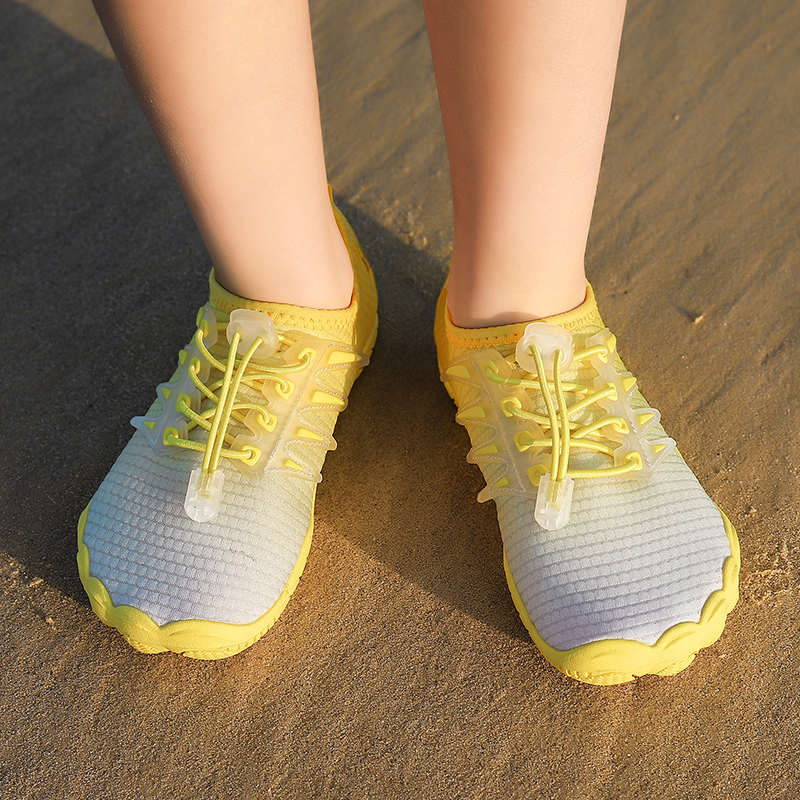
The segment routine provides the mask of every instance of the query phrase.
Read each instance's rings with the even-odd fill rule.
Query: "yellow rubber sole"
[[[738,579],[740,568],[740,550],[735,528],[720,509],[731,550],[723,565],[723,586],[709,596],[704,604],[699,622],[686,622],[675,625],[664,632],[655,644],[651,645],[624,639],[610,639],[592,642],[566,651],[556,650],[547,644],[536,629],[517,589],[504,551],[504,563],[507,581],[515,604],[523,623],[542,654],[559,671],[576,680],[593,685],[612,685],[624,683],[646,674],[673,675],[681,671],[691,664],[699,650],[716,642],[722,634],[726,619],[738,600]]]

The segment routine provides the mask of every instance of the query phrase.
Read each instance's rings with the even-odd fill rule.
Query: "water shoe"
[[[496,501],[508,584],[523,622],[544,656],[564,674],[591,684],[617,684],[647,673],[671,675],[687,667],[700,649],[716,642],[738,597],[739,547],[733,526],[707,495],[659,423],[660,413],[648,405],[617,354],[615,337],[603,324],[590,286],[584,303],[573,311],[535,322],[476,329],[459,329],[449,316],[446,285],[438,304],[435,331],[442,380],[458,408],[456,419],[467,428],[472,444],[468,460],[479,465],[487,482],[478,499]]]
[[[342,310],[314,310],[290,305],[249,301],[229,293],[210,275],[210,302],[198,313],[197,330],[189,345],[180,352],[178,369],[169,382],[158,386],[157,398],[147,414],[131,421],[137,429],[81,517],[78,534],[80,575],[94,610],[103,622],[118,629],[133,647],[147,653],[171,651],[210,660],[235,654],[258,640],[281,614],[300,578],[311,545],[315,494],[326,452],[334,448],[333,429],[354,381],[367,362],[377,334],[377,297],[373,276],[350,226],[335,208],[338,225],[350,252],[355,276],[352,305]]]

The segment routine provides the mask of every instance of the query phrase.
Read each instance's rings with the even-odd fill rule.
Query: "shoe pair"
[[[646,673],[673,674],[689,664],[699,649],[716,641],[737,598],[738,546],[734,528],[703,491],[619,360],[613,335],[603,325],[590,286],[584,303],[576,310],[534,323],[471,330],[456,327],[448,315],[446,286],[439,301],[435,331],[441,375],[473,443],[468,458],[480,466],[488,483],[478,500],[496,500],[509,587],[522,620],[542,653],[559,671],[590,684],[620,683]],[[377,332],[377,295],[372,274],[347,220],[334,208],[354,268],[354,295],[348,309],[325,311],[245,300],[224,290],[211,274],[210,302],[198,313],[197,331],[147,414],[132,421],[137,430],[80,518],[78,538],[80,576],[96,614],[142,653],[172,651],[203,660],[231,656],[257,641],[281,614],[299,580],[311,545],[315,493],[326,451],[334,448],[333,429],[356,377],[367,363]]]

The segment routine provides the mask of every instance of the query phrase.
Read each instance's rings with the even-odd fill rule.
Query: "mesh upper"
[[[569,526],[559,531],[545,531],[533,520],[535,501],[506,495],[497,498],[498,516],[506,554],[517,588],[538,632],[554,649],[565,650],[593,641],[618,637],[652,645],[667,628],[685,621],[699,622],[703,605],[712,592],[722,587],[722,564],[731,552],[720,513],[679,455],[673,452],[663,460],[649,483],[618,479],[576,480]]]
[[[209,522],[197,523],[188,517],[182,506],[190,473],[202,461],[201,454],[183,450],[172,456],[156,456],[141,432],[135,433],[92,500],[83,539],[90,552],[91,574],[101,580],[115,605],[130,605],[143,611],[159,625],[179,619],[202,619],[238,624],[253,622],[276,603],[296,563],[312,516],[315,484],[302,479],[266,474],[257,479],[249,478],[231,465],[222,465],[226,480],[219,514]]]

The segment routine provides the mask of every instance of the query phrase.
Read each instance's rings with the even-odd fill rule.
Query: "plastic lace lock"
[[[205,522],[213,518],[218,512],[221,500],[224,481],[224,474],[220,469],[210,473],[204,473],[201,468],[195,468],[191,473],[184,505],[187,515],[196,522]]]
[[[574,480],[568,476],[562,481],[553,480],[550,473],[546,473],[540,478],[534,515],[536,522],[543,528],[547,530],[557,530],[566,526],[569,520],[574,488]]]
[[[540,352],[546,373],[552,375],[554,371],[556,352],[562,351],[561,369],[566,370],[572,365],[574,351],[574,345],[572,333],[559,326],[543,322],[533,322],[528,324],[516,347],[515,358],[520,367],[531,374],[536,374],[536,363],[531,349],[534,345]]]
[[[226,334],[228,342],[232,343],[234,334],[238,332],[241,338],[236,352],[243,356],[257,338],[261,338],[261,343],[253,355],[252,360],[261,360],[268,359],[276,353],[279,345],[279,338],[272,319],[269,315],[255,310],[245,309],[236,309],[231,312]]]

